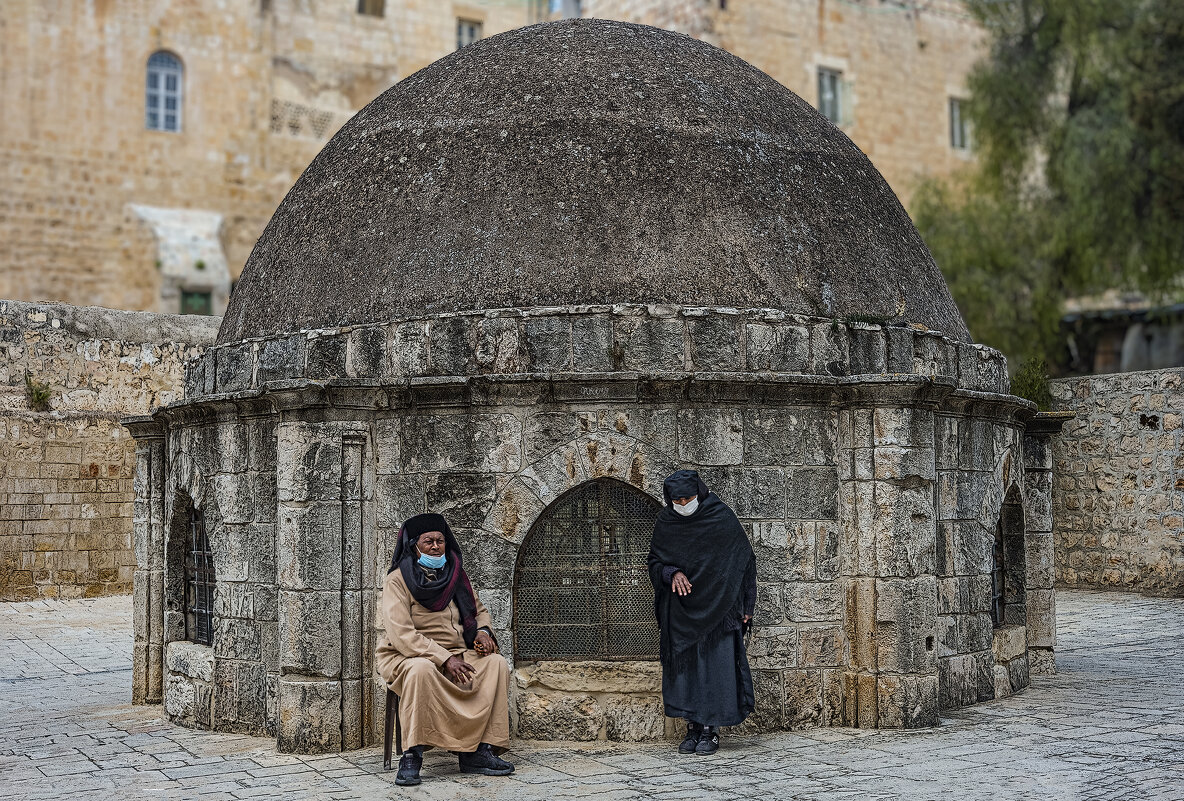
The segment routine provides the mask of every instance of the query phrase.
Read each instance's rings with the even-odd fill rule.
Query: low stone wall
[[[106,595],[130,592],[136,560],[132,548],[134,443],[118,419],[131,414],[140,414],[180,396],[185,360],[198,356],[216,335],[218,319],[123,312],[101,308],[0,301],[0,600]],[[33,408],[25,376],[50,394],[42,409]]]
[[[1076,418],[1065,425],[1061,436],[1054,439],[1055,480],[1052,494],[1057,584],[1066,587],[1133,590],[1156,595],[1184,596],[1184,368],[1065,379],[1051,382],[1055,409],[1076,412]]]

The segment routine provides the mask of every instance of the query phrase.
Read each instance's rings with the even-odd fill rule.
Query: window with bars
[[[179,58],[167,51],[158,51],[150,56],[147,63],[146,94],[146,114],[145,123],[147,129],[171,132],[180,132],[182,120],[183,78],[183,67]]]
[[[383,17],[385,12],[385,0],[358,0],[357,9],[357,14],[379,17]]]
[[[964,102],[957,98],[949,98],[949,107],[950,145],[953,149],[962,150],[969,150],[969,143],[967,125],[964,112]]]
[[[828,119],[837,125],[841,122],[841,79],[842,73],[837,70],[818,68],[818,81],[819,111]]]
[[[996,528],[993,549],[992,590],[992,600],[991,611],[993,626],[997,628],[1004,625],[1005,621],[1006,601],[1006,563],[1003,524],[1001,519]]]
[[[215,589],[215,579],[213,557],[209,544],[203,514],[199,509],[194,508],[190,510],[188,546],[185,558],[185,584],[186,640],[208,646],[213,644],[213,600]]]
[[[457,48],[458,50],[482,38],[482,34],[483,22],[459,18],[457,20]]]
[[[650,660],[658,658],[658,630],[654,614],[654,595],[646,564],[653,528],[660,505],[652,498],[627,484],[611,479],[597,479],[574,488],[551,504],[533,525],[521,549],[515,575],[514,617],[516,658],[526,661],[559,660]]]
[[[180,295],[180,314],[213,315],[212,296],[211,291],[199,291],[181,290]]]

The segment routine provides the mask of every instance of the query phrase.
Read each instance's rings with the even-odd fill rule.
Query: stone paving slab
[[[567,744],[516,742],[509,757],[519,766],[511,778],[461,776],[452,755],[430,751],[425,757],[424,784],[416,788],[397,788],[393,773],[384,773],[377,747],[338,755],[300,757],[276,753],[272,740],[189,730],[162,721],[160,706],[131,706],[131,598],[0,603],[0,799],[311,799],[411,798],[450,801],[461,799],[739,799],[748,798],[942,801],[1032,799],[1075,801],[1123,799],[1184,800],[1184,599],[1156,599],[1124,594],[1058,591],[1058,676],[1033,678],[1033,687],[1018,696],[946,714],[937,729],[906,732],[829,729],[725,739],[717,756],[678,756],[672,744]]]

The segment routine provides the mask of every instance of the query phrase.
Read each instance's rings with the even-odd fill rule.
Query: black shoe
[[[396,780],[396,784],[402,786],[412,786],[421,784],[420,773],[422,762],[422,748],[414,747],[405,751],[400,758]]]
[[[679,746],[678,751],[685,754],[695,753],[704,729],[701,723],[688,722],[686,737]]]
[[[482,742],[474,753],[458,753],[460,772],[465,773],[493,776],[503,776],[512,774],[514,770],[513,764],[501,759],[492,752],[490,745]]]
[[[702,734],[695,749],[696,755],[708,755],[713,753],[718,750],[719,744],[719,728],[711,725],[703,728]]]

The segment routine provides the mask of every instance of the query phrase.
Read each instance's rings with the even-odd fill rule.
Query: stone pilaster
[[[133,579],[134,606],[133,613],[133,704],[160,704],[163,696],[164,651],[164,491],[166,468],[164,452],[164,427],[150,417],[136,417],[123,421],[136,441],[136,459],[134,479],[133,537],[137,566]]]
[[[840,413],[841,544],[843,573],[848,577],[845,623],[851,658],[843,679],[844,722],[857,727],[910,728],[936,725],[938,713],[938,669],[936,639],[937,582],[934,574],[936,527],[934,505],[935,465],[932,410],[913,407],[855,407]]]
[[[362,589],[373,585],[371,544],[366,543],[364,500],[372,491],[363,476],[366,426],[352,423],[285,422],[278,427],[277,491],[278,506],[279,694],[278,746],[284,752],[317,753],[362,747],[370,704],[364,700],[364,677],[369,674],[373,644],[364,624],[373,613],[373,594]]]
[[[1056,634],[1055,630],[1054,551],[1052,504],[1053,472],[1052,437],[1060,432],[1062,425],[1075,415],[1063,413],[1039,413],[1027,423],[1024,436],[1025,483],[1025,505],[1026,625],[1030,672],[1035,675],[1047,675],[1056,673],[1055,656]]]

